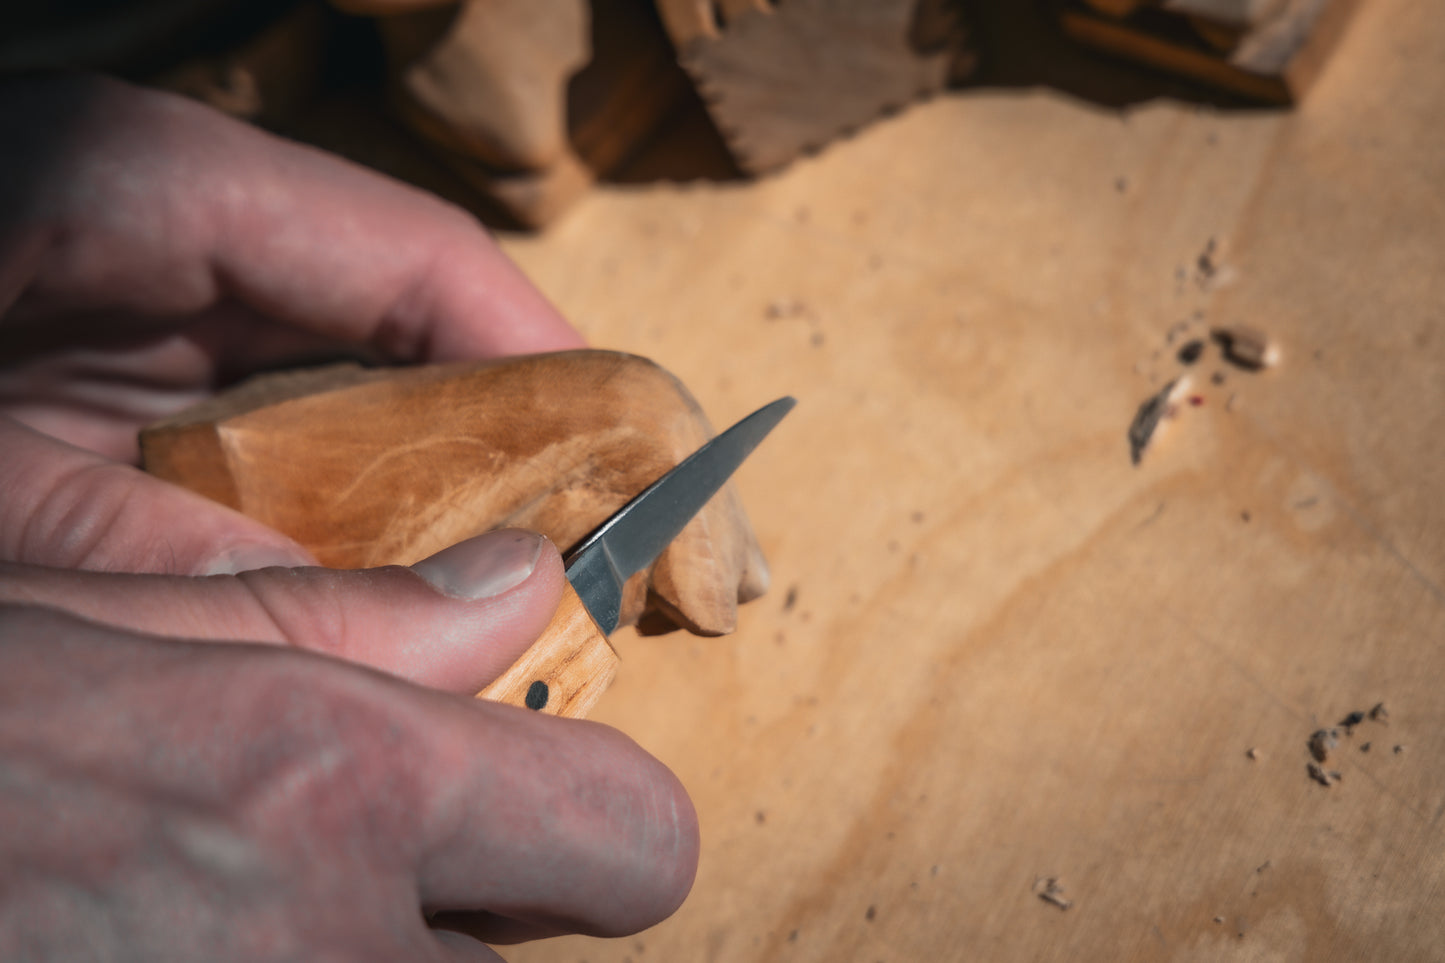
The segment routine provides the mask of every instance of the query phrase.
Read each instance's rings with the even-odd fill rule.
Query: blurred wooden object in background
[[[656,0],[680,61],[697,87],[740,168],[753,175],[779,168],[793,159],[970,75],[977,62],[959,4],[941,0],[741,0]]]
[[[762,174],[971,73],[974,60],[957,6],[945,0],[802,0],[780,6],[763,0],[704,2],[658,0],[657,9],[635,0],[592,0],[590,39],[585,26],[589,11],[583,0],[466,0],[458,7],[426,0],[337,0],[342,9],[376,16],[387,45],[394,101],[400,115],[463,177],[499,202],[525,227],[541,227],[553,220],[592,184],[632,155],[696,86],[741,171]]]
[[[1298,102],[1315,80],[1360,0],[1060,0],[1056,7],[1062,28],[1077,41],[1177,74],[1261,103],[1288,105]]]
[[[470,0],[458,4],[419,0],[338,0],[338,8],[375,17],[387,50],[390,99],[399,116],[465,181],[500,204],[522,227],[538,228],[552,221],[596,180],[627,159],[673,110],[687,89],[649,4],[643,0]]]
[[[57,14],[0,14],[0,70],[64,65],[113,69],[209,102],[223,111],[313,141],[447,194],[423,168],[434,167],[476,199],[456,198],[477,209],[493,206],[493,220],[535,230],[553,222],[598,180],[618,175],[675,117],[701,101],[737,170],[750,176],[771,172],[875,120],[979,75],[980,49],[996,38],[981,36],[978,23],[1006,0],[272,0],[238,12],[239,0],[211,0],[182,19],[169,0],[136,0],[129,15],[74,25]],[[1070,38],[1258,103],[1296,104],[1323,65],[1359,0],[1054,0],[1049,8]],[[367,96],[386,99],[397,119],[425,148],[415,158],[379,160],[390,134],[379,128],[338,131],[334,110],[316,105],[336,31],[365,27],[376,62]]]

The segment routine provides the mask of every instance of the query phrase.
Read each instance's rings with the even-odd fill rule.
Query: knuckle
[[[312,569],[302,572],[285,569],[261,569],[239,573],[235,578],[245,594],[247,605],[271,630],[272,640],[328,655],[345,656],[348,652],[352,629],[349,604],[355,594],[346,583],[344,574]],[[346,573],[355,579],[359,573]]]
[[[241,796],[259,825],[275,827],[285,834],[314,832],[352,834],[378,848],[401,844],[422,800],[427,753],[422,731],[395,697],[395,682],[363,670],[299,653],[281,651],[250,681],[242,705],[238,731],[247,732],[237,771],[246,779]]]
[[[15,533],[9,544],[13,560],[66,568],[167,572],[175,570],[178,561],[167,535],[168,527],[157,523],[165,513],[146,496],[152,481],[131,467],[98,459],[74,463],[43,482],[29,499],[19,497],[8,507],[22,511],[5,519]]]

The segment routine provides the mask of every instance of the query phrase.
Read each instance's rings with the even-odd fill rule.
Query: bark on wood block
[[[1122,18],[1100,14],[1098,4],[1081,0],[1061,0],[1057,7],[1061,25],[1075,40],[1263,103],[1292,105],[1302,98],[1321,71],[1360,0],[1168,0],[1156,5],[1137,5]]]
[[[658,0],[658,7],[680,57],[741,169],[754,174],[774,169],[889,112],[941,90],[950,79],[973,69],[966,33],[952,6],[942,0],[793,0],[778,4],[764,0]]]
[[[614,352],[576,351],[479,363],[379,370],[345,365],[263,376],[141,432],[142,459],[146,470],[237,509],[295,538],[328,566],[347,568],[411,563],[480,532],[507,526],[542,531],[565,552],[634,496],[713,436],[695,400],[673,376],[646,359]],[[652,566],[629,581],[623,603],[623,625],[648,616],[643,628],[659,632],[679,626],[702,635],[724,634],[735,627],[737,604],[762,594],[767,584],[767,568],[740,502],[730,485],[710,502]]]

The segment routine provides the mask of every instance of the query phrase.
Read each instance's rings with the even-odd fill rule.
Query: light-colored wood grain
[[[618,655],[589,614],[575,590],[568,583],[556,613],[536,643],[522,654],[509,669],[478,694],[478,698],[535,709],[544,713],[572,718],[584,718],[611,684],[617,673]],[[529,695],[539,683],[544,685],[545,698],[532,697],[541,705],[529,705]]]
[[[1441,692],[1445,682],[1445,424],[1445,176],[1445,22],[1430,3],[1380,0],[1363,7],[1301,110],[1231,112],[1164,101],[1117,112],[1053,91],[978,90],[926,103],[759,184],[611,188],[592,193],[555,232],[505,246],[596,343],[648,353],[681,376],[721,422],[786,392],[800,404],[737,476],[777,586],[725,639],[614,637],[627,667],[592,717],[618,726],[678,772],[700,811],[703,849],[697,886],[676,917],[632,939],[558,939],[500,950],[513,963],[857,961],[1436,961],[1445,942],[1445,741]],[[1253,325],[1282,346],[1279,365],[1255,374],[1222,364],[1213,344],[1195,370],[1202,406],[1185,406],[1138,468],[1130,464],[1125,432],[1139,402],[1176,372],[1180,336],[1218,324]],[[1360,725],[1331,762],[1345,778],[1327,789],[1307,776],[1309,733],[1383,700],[1390,720]],[[1061,911],[1032,892],[1038,877],[1056,877],[1073,906]],[[1216,272],[1205,278],[1197,261],[1213,236]]]

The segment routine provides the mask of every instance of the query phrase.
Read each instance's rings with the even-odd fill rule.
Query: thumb
[[[544,536],[520,530],[498,530],[464,541],[412,566],[357,570],[276,567],[202,578],[162,575],[78,571],[17,564],[0,564],[0,602],[21,602],[61,608],[92,620],[149,634],[182,638],[272,643],[293,646],[368,665],[419,684],[474,695],[509,667],[541,634],[557,608],[565,577],[558,552]]]

